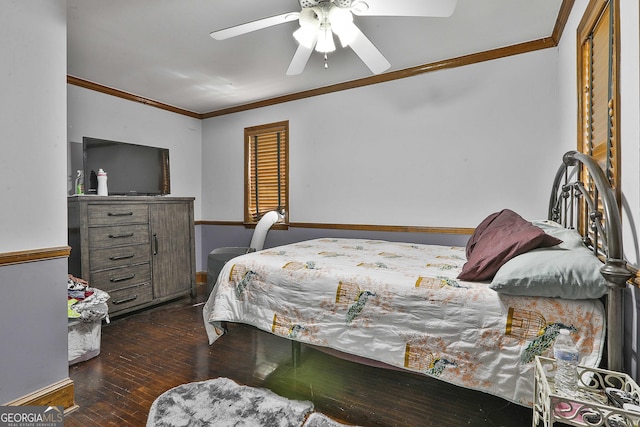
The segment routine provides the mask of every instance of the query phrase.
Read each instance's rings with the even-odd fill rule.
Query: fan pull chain
[[[328,60],[327,53],[325,53],[324,56],[324,68],[327,69],[328,69]]]

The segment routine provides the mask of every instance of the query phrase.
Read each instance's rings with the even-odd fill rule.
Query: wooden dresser
[[[193,198],[128,196],[83,196],[68,197],[68,240],[72,249],[69,261],[69,273],[88,281],[90,286],[106,291],[111,297],[108,303],[110,316],[122,314],[195,292],[195,248]]]

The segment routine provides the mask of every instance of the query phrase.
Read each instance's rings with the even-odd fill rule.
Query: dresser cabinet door
[[[154,298],[162,298],[177,294],[181,294],[192,289],[195,279],[194,275],[195,267],[193,263],[194,256],[193,251],[193,212],[190,203],[158,203],[150,206],[150,221],[151,225],[153,286]]]

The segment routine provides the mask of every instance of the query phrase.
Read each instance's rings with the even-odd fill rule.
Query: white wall
[[[54,248],[67,246],[66,179],[66,10],[64,0],[30,0],[24,1],[0,2],[0,105],[0,142],[2,149],[0,160],[0,197],[2,204],[0,211],[0,253]],[[66,279],[67,259],[59,258],[0,267],[0,405],[11,401],[68,378],[67,351]]]
[[[170,149],[171,196],[195,197],[195,218],[200,219],[201,173],[201,165],[200,161],[202,141],[201,120],[173,113],[136,102],[130,101],[68,84],[68,141],[82,144],[82,137],[86,136],[165,148]]]
[[[203,126],[203,177],[202,218],[216,220],[241,220],[243,216],[243,128],[286,119],[290,124],[290,221],[302,222],[467,227],[474,227],[489,213],[508,207],[530,218],[546,218],[549,189],[564,149],[558,138],[557,73],[557,50],[548,49],[512,57],[316,97],[205,120]]]
[[[0,210],[0,252],[7,252],[66,245],[66,179],[66,130],[65,85],[58,82],[66,80],[66,12],[62,1],[41,1],[30,2],[2,2],[2,10],[0,14],[0,56],[3,63],[0,74],[0,142],[2,149],[0,160],[0,196],[3,206]]]
[[[638,2],[620,0],[621,49],[620,57],[621,65],[620,82],[621,100],[621,153],[622,157],[621,174],[621,188],[623,196],[623,228],[624,254],[626,259],[638,266],[640,265],[640,245],[638,241],[640,232],[640,92],[639,88],[640,76],[639,56],[640,52],[640,12]],[[625,339],[629,346],[626,369],[636,380],[640,380],[640,360],[639,353],[640,330],[638,323],[640,311],[640,291],[633,287],[627,294],[626,324]]]

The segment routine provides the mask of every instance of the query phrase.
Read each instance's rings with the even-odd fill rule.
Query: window
[[[591,156],[601,167],[614,190],[619,204],[621,199],[620,178],[620,140],[619,133],[620,125],[619,78],[619,0],[591,0],[579,25],[577,34],[578,48],[577,56],[578,74],[578,151]],[[580,208],[579,228],[584,231],[590,224],[588,207],[583,204]],[[582,176],[587,190],[594,193],[595,185],[588,176]],[[602,205],[597,205],[596,210],[602,210]],[[587,174],[586,167],[580,174]]]
[[[578,150],[593,157],[601,166],[620,200],[620,153],[619,126],[620,122],[619,99],[619,68],[618,64],[619,52],[619,25],[618,10],[619,0],[591,0],[578,28],[578,47],[579,117]]]
[[[244,132],[245,148],[245,224],[256,224],[264,213],[273,210],[283,211],[285,216],[285,223],[288,223],[288,121],[268,124],[246,128]]]

